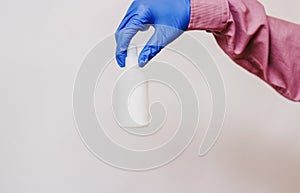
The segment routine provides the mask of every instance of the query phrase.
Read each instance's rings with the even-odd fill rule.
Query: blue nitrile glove
[[[130,42],[134,35],[139,31],[143,31],[148,29],[151,24],[155,29],[154,33],[141,52],[138,61],[141,68],[158,53],[159,53],[161,49],[174,40],[184,32],[188,27],[190,19],[190,0],[135,0],[131,5],[128,10],[124,18],[118,28],[115,35],[116,41],[117,42],[116,57],[118,63],[120,67],[125,67],[125,59],[127,55],[127,49]]]

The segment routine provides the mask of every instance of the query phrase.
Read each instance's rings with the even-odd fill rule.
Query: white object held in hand
[[[138,54],[137,47],[131,44],[127,51],[126,66],[124,74],[122,74],[116,85],[115,92],[116,100],[116,104],[115,115],[119,125],[122,127],[143,127],[148,125],[150,120],[149,109],[148,84],[147,79],[145,74],[142,70],[138,65]]]

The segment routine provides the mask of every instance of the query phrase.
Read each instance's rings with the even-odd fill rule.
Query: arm
[[[188,30],[204,30],[211,31],[220,46],[230,58],[245,69],[261,78],[274,88],[278,92],[287,98],[294,101],[300,101],[300,26],[295,24],[271,17],[267,16],[262,5],[255,0],[191,0],[191,15]]]

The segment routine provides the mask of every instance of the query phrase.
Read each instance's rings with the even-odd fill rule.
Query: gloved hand
[[[117,44],[116,54],[116,58],[118,63],[120,67],[125,67],[125,59],[127,55],[127,49],[130,42],[134,35],[139,31],[144,31],[148,29],[151,24],[155,29],[154,33],[141,52],[138,61],[141,68],[158,53],[162,50],[161,49],[181,35],[188,27],[190,19],[190,0],[134,0],[117,30],[115,36]]]

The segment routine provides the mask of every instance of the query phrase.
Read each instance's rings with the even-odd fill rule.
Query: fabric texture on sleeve
[[[212,32],[218,44],[233,61],[252,73],[256,75],[272,86],[275,90],[288,99],[295,101],[300,101],[300,25],[295,24],[279,19],[272,17],[266,15],[264,8],[258,1],[254,0],[191,0],[191,18],[188,30],[206,30]]]

